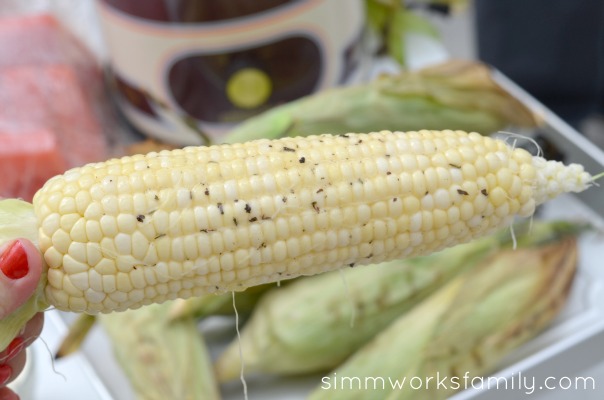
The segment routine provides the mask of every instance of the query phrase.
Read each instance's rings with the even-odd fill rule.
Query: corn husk
[[[286,136],[302,136],[325,133],[342,134],[352,132],[368,132],[384,130],[407,131],[423,129],[458,129],[489,134],[510,126],[533,127],[538,124],[536,117],[529,109],[503,89],[493,79],[489,68],[483,64],[467,61],[453,60],[442,64],[417,71],[409,71],[394,75],[383,75],[365,84],[328,89],[269,110],[238,125],[224,138],[224,142],[241,142],[263,138],[276,138]]]
[[[410,309],[464,270],[471,268],[502,247],[510,247],[512,243],[510,233],[506,231],[462,246],[458,246],[429,256],[375,265],[357,267],[345,270],[344,278],[339,271],[301,279],[281,289],[274,289],[263,297],[241,332],[241,346],[245,369],[248,375],[267,374],[289,375],[324,371],[334,368],[399,316]],[[239,377],[240,365],[239,341],[235,339],[216,361],[216,373],[219,381],[227,381]],[[547,229],[534,228],[533,235],[527,238],[532,242],[549,240],[560,235],[572,233],[577,226],[562,223],[545,225]],[[521,231],[527,226],[516,228]]]
[[[266,292],[282,284],[286,284],[287,280],[279,284],[271,283],[250,287],[243,291],[231,293],[229,292],[216,294],[212,293],[198,297],[194,297],[185,299],[177,299],[173,301],[171,308],[169,312],[169,317],[174,320],[191,318],[200,319],[212,316],[233,316],[237,313],[240,318],[246,318],[250,315],[260,299]],[[235,308],[233,304],[233,296],[235,296]]]
[[[445,399],[473,378],[492,372],[501,358],[513,349],[537,334],[552,321],[566,300],[577,266],[577,250],[575,237],[568,237],[550,244],[506,250],[491,256],[476,268],[459,276],[407,314],[398,319],[333,372],[324,377],[319,387],[311,394],[310,399],[347,399],[432,400]],[[402,386],[394,389],[392,385],[395,380]]]
[[[79,314],[73,322],[69,326],[68,331],[61,342],[59,347],[55,354],[54,358],[57,359],[63,358],[79,351],[90,331],[94,326],[96,322],[96,316],[87,314]]]
[[[220,400],[220,392],[214,377],[211,360],[203,339],[193,319],[182,319],[178,321],[170,321],[168,315],[171,305],[170,301],[162,304],[149,305],[136,310],[100,315],[99,320],[112,342],[116,358],[128,378],[139,400],[163,400],[168,399],[191,400]]]

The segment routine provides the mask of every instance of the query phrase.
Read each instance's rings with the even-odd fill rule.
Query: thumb
[[[40,279],[42,270],[42,259],[38,250],[31,241],[24,239],[18,239],[8,243],[0,248],[0,320],[12,313],[30,298],[35,291]]]

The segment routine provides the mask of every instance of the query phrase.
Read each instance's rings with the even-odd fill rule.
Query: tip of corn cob
[[[547,160],[541,157],[533,157],[533,162],[536,172],[533,197],[537,205],[544,203],[549,200],[554,198],[563,193],[568,193],[572,192],[577,193],[582,192],[592,185],[597,177],[594,177],[584,170],[584,166],[577,164],[572,164],[566,165],[559,161]]]

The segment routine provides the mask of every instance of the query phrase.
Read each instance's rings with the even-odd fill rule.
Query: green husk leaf
[[[170,320],[169,313],[172,303],[167,303],[155,304],[136,309],[118,313],[103,314],[99,316],[99,321],[111,339],[116,358],[128,377],[139,399],[146,400],[182,399],[187,400],[205,399],[212,400],[221,398],[213,373],[209,354],[204,341],[193,319]]]
[[[568,225],[559,225],[564,228],[557,240],[551,241],[550,229],[544,229],[545,237],[516,250],[508,249],[488,257],[479,266],[460,275],[410,312],[398,319],[329,375],[331,383],[337,383],[336,377],[380,377],[385,383],[374,389],[356,386],[334,389],[334,385],[319,387],[311,394],[310,399],[372,399],[377,397],[393,400],[419,399],[434,400],[448,398],[455,390],[450,378],[455,377],[461,383],[466,372],[470,378],[489,374],[505,354],[539,333],[557,315],[567,296],[577,265],[576,240]],[[414,377],[425,382],[422,390],[412,390],[408,381]],[[441,377],[448,377],[448,390],[435,384]],[[394,389],[391,383],[396,380],[407,384],[402,388]],[[425,386],[430,377],[432,384]]]
[[[79,314],[73,323],[69,326],[67,334],[63,339],[55,355],[55,359],[63,358],[80,350],[80,349],[86,338],[96,322],[96,316],[87,314]]]
[[[38,245],[37,222],[33,210],[33,206],[29,203],[21,200],[13,199],[0,200],[0,246],[18,238],[23,238],[32,241],[36,246]],[[46,280],[46,272],[44,271],[34,294],[20,307],[14,312],[0,320],[0,349],[4,349],[21,330],[30,319],[37,313],[49,307],[44,298],[43,293]]]
[[[235,315],[235,310],[233,306],[233,294],[235,297],[235,302],[238,316],[245,318],[249,316],[260,299],[266,292],[278,286],[274,283],[249,287],[245,290],[240,292],[213,294],[208,294],[203,296],[174,300],[168,316],[172,319],[194,318],[197,319],[213,316],[231,316]],[[285,285],[288,281],[283,281],[280,285]]]

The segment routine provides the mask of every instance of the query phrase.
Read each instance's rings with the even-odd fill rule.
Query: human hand
[[[0,320],[12,313],[22,305],[35,291],[39,281],[42,270],[42,260],[38,251],[32,242],[24,239],[20,239],[10,242],[0,247]],[[15,393],[5,386],[16,378],[25,367],[26,357],[24,349],[32,343],[39,335],[43,326],[43,313],[38,313],[27,323],[18,336],[13,339],[7,348],[0,352],[0,400],[15,400],[19,398]]]

